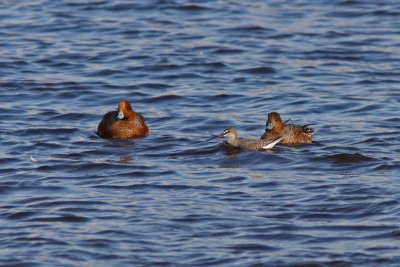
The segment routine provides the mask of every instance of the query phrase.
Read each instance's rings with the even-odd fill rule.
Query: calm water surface
[[[9,1],[0,2],[0,219],[0,260],[2,266],[397,266],[400,260],[400,5],[399,1],[278,1],[67,1]],[[225,127],[236,127],[241,137],[259,138],[264,131],[266,115],[275,110],[294,123],[313,123],[316,130],[314,144],[305,146],[278,147],[273,151],[262,153],[232,150],[224,146],[221,140],[205,141],[209,136],[222,132]],[[135,110],[143,112],[152,134],[144,139],[116,141],[103,140],[94,133],[103,113],[115,109],[121,99],[130,100]]]

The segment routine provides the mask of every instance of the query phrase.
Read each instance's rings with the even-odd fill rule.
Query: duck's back
[[[271,148],[276,144],[271,144],[275,142],[277,143],[280,136],[275,137],[277,138],[267,139],[261,139],[263,140],[255,139],[251,139],[239,140],[239,147],[249,150],[256,151],[262,151],[266,149],[266,146],[271,145],[270,149]]]
[[[260,139],[265,139],[272,140],[277,138],[283,135],[282,134],[282,133],[276,131],[270,130],[265,132],[264,133],[261,137]],[[281,142],[282,143],[283,139]]]
[[[261,139],[273,139],[282,136],[283,138],[280,144],[292,145],[299,144],[312,143],[312,137],[313,129],[306,126],[297,125],[291,124],[286,124],[283,130],[279,132],[277,131],[271,130],[267,131],[262,135]]]
[[[312,128],[308,128],[307,126],[296,125],[292,124],[287,124],[284,129],[283,132],[282,136],[284,137],[282,141],[280,142],[283,144],[297,144],[312,143],[312,132],[313,132]]]
[[[132,120],[117,120],[118,112],[116,111],[110,111],[104,115],[100,123],[99,122],[97,133],[100,137],[110,139],[122,139],[139,137],[148,135],[149,131],[148,127],[145,123],[144,119],[140,113],[135,113],[135,118]]]

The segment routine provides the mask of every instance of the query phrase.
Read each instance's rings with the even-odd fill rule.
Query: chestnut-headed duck
[[[210,140],[218,137],[221,138],[227,137],[227,143],[232,146],[236,148],[240,148],[252,151],[262,151],[266,150],[271,149],[280,141],[282,140],[282,137],[277,137],[270,139],[262,139],[264,140],[256,139],[241,139],[243,140],[238,139],[238,135],[236,129],[234,128],[226,128],[222,134],[213,137],[208,140]]]
[[[145,136],[149,134],[149,129],[144,120],[143,116],[139,113],[133,111],[131,106],[128,101],[120,101],[118,107],[118,111],[111,111],[106,113],[103,117],[101,121],[98,126],[97,133],[100,137],[110,139],[123,139],[141,137]]]
[[[307,127],[311,124],[305,125],[301,125],[287,124],[288,121],[282,122],[281,118],[279,113],[275,112],[268,113],[268,120],[267,118],[265,133],[261,137],[261,139],[270,139],[275,138],[279,136],[283,137],[282,141],[278,144],[290,145],[303,144],[308,143],[312,143],[312,137],[314,130],[313,128]]]

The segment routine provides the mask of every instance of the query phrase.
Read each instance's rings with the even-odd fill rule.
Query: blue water
[[[0,262],[2,266],[398,266],[400,261],[400,1],[237,1],[121,1],[16,1],[0,1],[0,230]],[[204,141],[227,127],[236,127],[243,138],[259,138],[264,131],[267,114],[273,111],[281,113],[282,119],[301,124],[313,123],[316,130],[313,145],[280,148],[264,153],[232,150],[222,144],[223,140]],[[94,132],[103,114],[116,108],[119,100],[130,100],[134,110],[142,112],[152,133],[144,139],[112,141],[99,138]]]

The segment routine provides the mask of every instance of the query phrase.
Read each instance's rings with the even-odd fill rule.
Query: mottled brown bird
[[[100,137],[108,139],[123,139],[141,137],[145,136],[149,134],[149,129],[144,120],[143,116],[139,113],[133,111],[131,106],[129,102],[124,100],[119,103],[118,107],[118,111],[111,111],[106,113],[103,117],[101,121],[98,126],[97,133]]]
[[[236,129],[234,128],[226,128],[223,133],[214,137],[221,137],[219,138],[227,137],[227,143],[232,146],[237,148],[241,148],[252,151],[262,151],[266,150],[271,149],[280,141],[281,141],[282,137],[276,137],[272,139],[266,139],[262,140],[258,139],[238,139],[238,135]]]
[[[270,139],[275,138],[279,136],[283,137],[279,144],[294,145],[299,144],[312,143],[312,137],[314,130],[313,128],[307,127],[311,124],[305,125],[298,125],[283,123],[281,119],[280,114],[276,112],[272,112],[268,114],[268,120],[267,118],[265,133],[261,137],[261,139]]]

